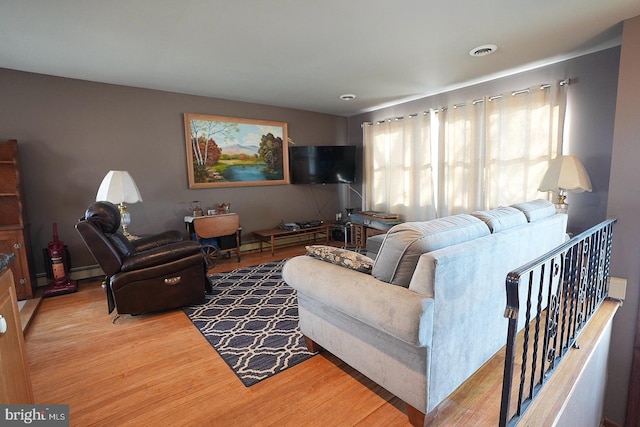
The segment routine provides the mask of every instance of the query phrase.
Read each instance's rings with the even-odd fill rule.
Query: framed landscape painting
[[[289,177],[287,135],[287,123],[279,122],[185,113],[184,118],[189,188],[206,188],[289,184]]]

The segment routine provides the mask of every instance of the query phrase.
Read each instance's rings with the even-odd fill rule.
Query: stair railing
[[[506,281],[507,303],[504,316],[508,319],[508,331],[505,360],[500,417],[500,427],[514,426],[541,390],[569,349],[577,345],[576,339],[587,322],[607,296],[614,219],[609,219],[576,236],[555,249],[508,274]],[[522,304],[525,313],[519,313]],[[515,388],[514,377],[519,378]]]

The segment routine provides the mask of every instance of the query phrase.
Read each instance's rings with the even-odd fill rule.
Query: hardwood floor
[[[99,281],[80,283],[80,292],[43,299],[37,313],[25,335],[25,340],[35,404],[70,404],[70,426],[324,426],[410,426],[404,403],[330,354],[323,353],[249,388],[244,386],[181,310],[142,316],[123,315],[113,324],[113,315],[108,315],[105,294]],[[431,413],[427,421],[429,426],[459,426],[490,427],[498,425],[504,353],[502,349]],[[556,371],[554,385],[542,393],[526,416],[540,420],[530,425],[543,425],[542,417],[557,413],[556,405],[569,395],[582,362],[571,362],[571,358],[589,357],[584,350],[593,347],[616,312],[618,302],[606,301],[582,334],[581,350],[573,350]],[[244,254],[240,263],[233,258],[221,261],[211,272],[224,271],[297,255],[304,252],[304,246],[277,249],[275,258],[269,252]]]
[[[98,281],[80,283],[80,292],[43,299],[25,338],[35,400],[39,404],[70,404],[70,426],[136,426],[159,425],[186,426],[409,426],[403,402],[329,354],[321,354],[249,388],[242,384],[181,310],[152,315],[136,316],[123,315],[113,324],[113,316],[108,314],[104,292]],[[268,252],[243,255],[242,261],[224,260],[212,271],[222,271],[296,255],[304,251],[304,246],[277,249],[275,258]]]

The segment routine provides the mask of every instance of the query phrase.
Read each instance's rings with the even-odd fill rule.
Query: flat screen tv
[[[297,146],[289,148],[290,179],[292,184],[319,184],[352,183],[355,181],[356,169],[356,146]]]

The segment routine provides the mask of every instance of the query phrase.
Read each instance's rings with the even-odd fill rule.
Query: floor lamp
[[[117,204],[121,215],[121,224],[124,235],[129,239],[136,238],[128,232],[128,227],[131,221],[130,215],[127,211],[125,203],[131,203],[142,202],[142,198],[135,182],[131,176],[127,171],[117,171],[111,170],[106,175],[101,183],[96,196],[96,201],[108,201],[112,203]]]

